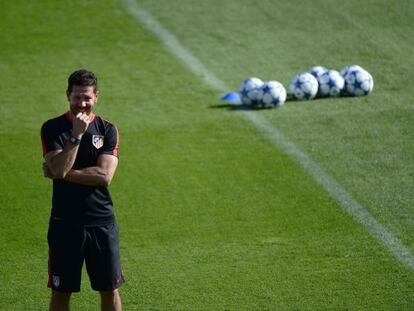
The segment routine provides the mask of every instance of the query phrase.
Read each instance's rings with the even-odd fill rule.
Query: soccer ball
[[[263,81],[257,78],[253,77],[244,80],[240,87],[240,96],[242,104],[247,105],[256,105],[257,103],[257,96],[259,88],[263,85]]]
[[[312,67],[309,71],[309,73],[313,75],[316,79],[317,78],[321,75],[328,70],[328,69],[322,66],[316,66]]]
[[[346,79],[346,77],[351,71],[358,70],[364,70],[363,68],[358,65],[354,64],[353,65],[349,65],[343,68],[340,72],[341,76],[345,79]]]
[[[318,82],[316,78],[312,74],[305,72],[306,73],[301,73],[295,76],[291,81],[289,87],[292,94],[294,98],[301,100],[302,99],[311,99],[315,97],[318,91]]]
[[[258,105],[264,108],[271,108],[283,105],[286,100],[286,91],[283,85],[276,81],[267,81],[259,88],[257,96]]]
[[[345,89],[348,94],[352,96],[361,96],[370,94],[372,92],[374,84],[373,78],[369,72],[361,68],[359,69],[350,70],[347,74],[345,78]]]
[[[322,97],[326,97],[329,96],[334,97],[339,96],[344,88],[345,83],[343,78],[338,71],[330,69],[323,73],[317,78],[319,85],[318,95]]]

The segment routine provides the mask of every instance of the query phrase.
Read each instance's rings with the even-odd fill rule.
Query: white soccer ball
[[[335,97],[340,95],[344,88],[345,83],[343,78],[338,71],[330,69],[321,74],[317,79],[319,84],[318,95],[322,97],[326,97],[328,96]]]
[[[372,92],[374,85],[374,80],[369,72],[361,68],[361,69],[350,70],[347,74],[345,78],[345,89],[347,93],[352,96],[359,96],[368,95]]]
[[[259,88],[257,96],[258,105],[264,108],[271,108],[283,105],[286,100],[286,91],[283,85],[276,81],[267,81]]]
[[[321,66],[316,66],[312,67],[309,71],[309,73],[313,75],[316,79],[317,78],[325,72],[329,70],[325,67]]]
[[[318,91],[318,82],[316,78],[312,74],[305,72],[306,73],[301,73],[295,76],[291,81],[289,87],[292,94],[294,98],[301,100],[302,99],[311,99],[315,97]]]
[[[346,78],[346,77],[351,71],[358,70],[364,70],[363,68],[358,65],[354,64],[350,65],[349,65],[343,68],[340,72],[340,73],[345,80]]]
[[[256,105],[257,103],[257,96],[259,88],[263,85],[263,81],[257,78],[253,77],[244,80],[240,87],[240,96],[242,104],[247,105]]]

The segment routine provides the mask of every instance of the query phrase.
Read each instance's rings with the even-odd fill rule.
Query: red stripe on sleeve
[[[113,155],[117,157],[118,157],[119,141],[119,133],[117,127],[114,126],[117,134],[116,143],[115,148],[114,146]]]
[[[52,287],[52,278],[51,265],[51,261],[50,250],[49,248],[48,261],[48,282],[47,287],[50,288]]]

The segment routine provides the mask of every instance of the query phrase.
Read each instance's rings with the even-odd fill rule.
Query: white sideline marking
[[[263,133],[264,136],[298,162],[330,195],[340,204],[342,208],[358,222],[363,225],[368,232],[379,242],[386,247],[405,265],[414,270],[414,259],[410,252],[402,243],[399,239],[395,237],[369,213],[369,211],[362,206],[338,183],[324,171],[321,167],[298,148],[276,128],[263,117],[252,111],[240,111],[236,114],[250,122]],[[126,6],[129,13],[145,28],[157,36],[164,45],[194,74],[200,77],[210,86],[217,91],[224,92],[229,90],[224,83],[211,72],[177,40],[175,36],[161,25],[150,13],[143,8],[134,0],[122,0]]]

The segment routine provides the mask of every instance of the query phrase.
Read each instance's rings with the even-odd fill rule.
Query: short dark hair
[[[94,87],[94,91],[95,93],[98,89],[98,81],[96,75],[92,72],[85,69],[81,69],[74,72],[69,76],[68,81],[67,94],[70,95],[73,88],[73,86],[92,86]]]

